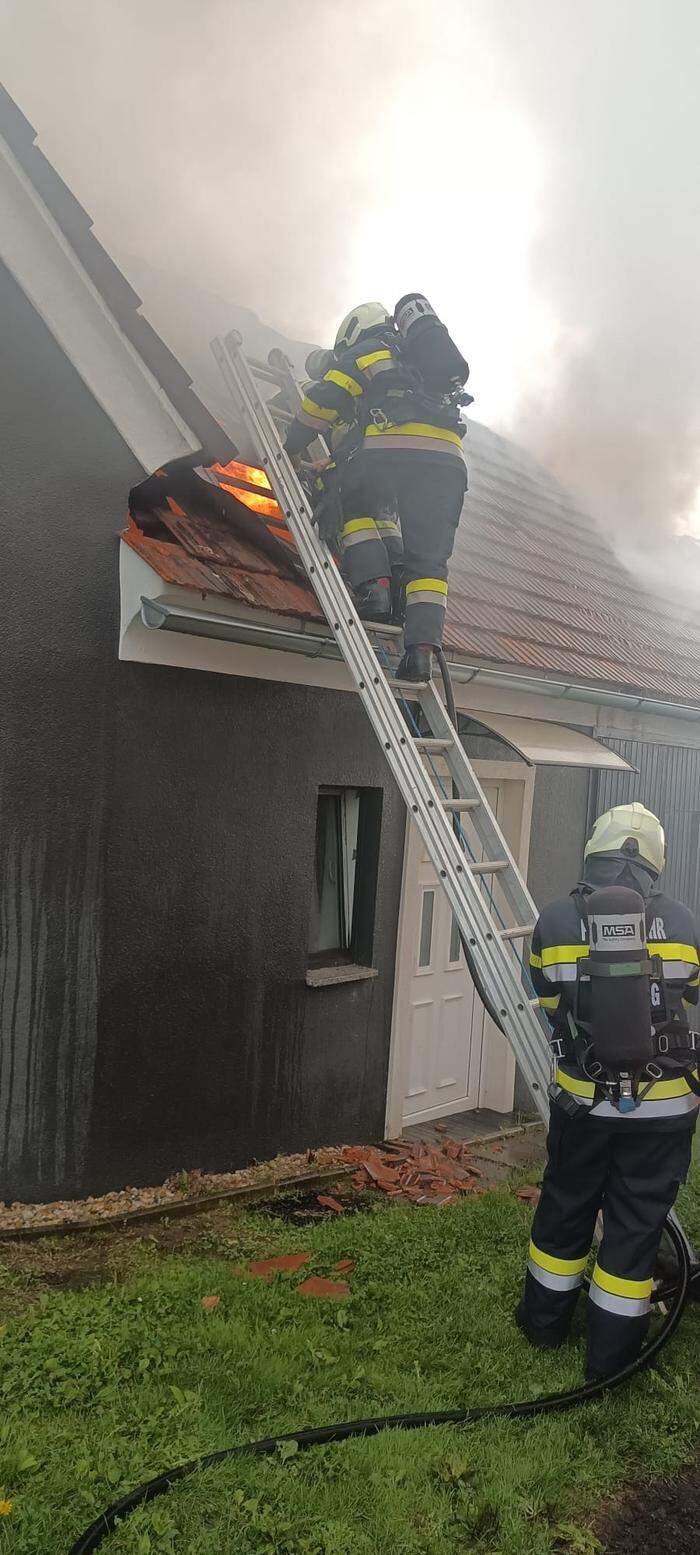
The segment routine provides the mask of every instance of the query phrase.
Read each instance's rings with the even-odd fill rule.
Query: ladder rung
[[[474,810],[479,808],[481,804],[481,800],[474,798],[455,798],[453,799],[442,799],[442,806],[446,811],[454,813],[461,813]]]
[[[295,419],[292,413],[281,408],[270,404],[268,408],[274,420],[279,421],[285,424],[290,423]]]
[[[520,938],[526,938],[534,931],[535,923],[529,923],[500,931],[500,938],[504,940],[514,940]]]
[[[428,682],[416,682],[399,680],[395,678],[391,678],[389,682],[391,690],[397,694],[405,695],[409,698],[417,698],[419,692],[427,688]]]
[[[469,867],[472,874],[477,875],[485,875],[500,872],[508,868],[508,860],[497,860],[495,861],[485,861],[478,863],[472,863]]]
[[[372,635],[399,637],[403,635],[403,627],[392,624],[383,624],[370,621],[364,621],[363,625],[366,632]]]
[[[443,753],[453,748],[453,741],[450,739],[446,739],[430,737],[416,737],[413,742],[415,749],[423,753],[430,754],[436,754]]]

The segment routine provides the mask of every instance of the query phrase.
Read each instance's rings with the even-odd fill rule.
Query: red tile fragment
[[[219,1295],[208,1295],[201,1298],[201,1306],[204,1311],[211,1311],[216,1309],[219,1305],[221,1299]]]
[[[535,1205],[539,1202],[541,1195],[541,1191],[539,1187],[532,1185],[525,1185],[516,1191],[516,1197],[521,1201]]]
[[[359,1190],[374,1187],[392,1198],[401,1198],[408,1202],[450,1202],[459,1194],[474,1193],[479,1172],[470,1162],[468,1143],[447,1137],[435,1146],[428,1146],[425,1140],[394,1142],[380,1148],[373,1146],[347,1146],[343,1155],[348,1164],[360,1168],[353,1174],[352,1183]]]
[[[305,1296],[335,1299],[340,1300],[351,1294],[350,1287],[345,1281],[335,1281],[319,1276],[311,1276],[296,1287],[297,1292]]]
[[[258,1260],[250,1261],[247,1266],[248,1273],[255,1277],[271,1280],[278,1271],[296,1271],[311,1260],[311,1253],[300,1253],[279,1256],[264,1260]]]
[[[338,1200],[331,1196],[318,1195],[317,1201],[320,1206],[331,1210],[339,1214],[344,1213],[344,1206]]]
[[[337,1273],[349,1273],[355,1268],[355,1259],[345,1258],[347,1259],[342,1259],[335,1263],[334,1268]]]

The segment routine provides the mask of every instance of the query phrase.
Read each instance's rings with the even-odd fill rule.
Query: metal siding
[[[638,772],[599,772],[597,782],[597,814],[614,805],[638,799],[659,816],[666,832],[668,849],[668,862],[664,877],[665,889],[685,902],[700,915],[700,749],[652,744],[635,739],[604,738],[603,743],[626,759]]]

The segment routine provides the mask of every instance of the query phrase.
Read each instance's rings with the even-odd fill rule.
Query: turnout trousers
[[[591,1278],[588,1301],[588,1378],[607,1377],[637,1357],[648,1328],[653,1273],[664,1223],[689,1168],[694,1128],[686,1126],[667,1132],[632,1119],[610,1122],[570,1116],[555,1105],[551,1109],[547,1164],[541,1197],[534,1217],[523,1300],[519,1315],[529,1337],[536,1343],[555,1345],[566,1337],[583,1280],[598,1215],[602,1210],[603,1232]]]
[[[405,645],[428,644],[441,645],[448,591],[447,571],[466,490],[465,464],[451,457],[427,457],[420,454],[377,451],[358,453],[343,481],[343,527],[341,533],[343,569],[352,587],[400,572],[406,592]]]

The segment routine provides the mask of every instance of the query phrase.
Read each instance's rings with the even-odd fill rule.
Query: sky
[[[0,0],[2,79],[37,130],[41,146],[86,207],[105,246],[193,290],[253,308],[267,323],[296,338],[331,342],[339,319],[360,299],[378,298],[390,306],[407,290],[424,290],[470,360],[477,418],[524,443],[582,497],[615,540],[652,558],[683,528],[700,535],[700,188],[696,170],[700,101],[694,80],[700,45],[700,6],[688,0],[433,0],[168,0]],[[168,335],[167,307],[156,285],[144,308]]]

